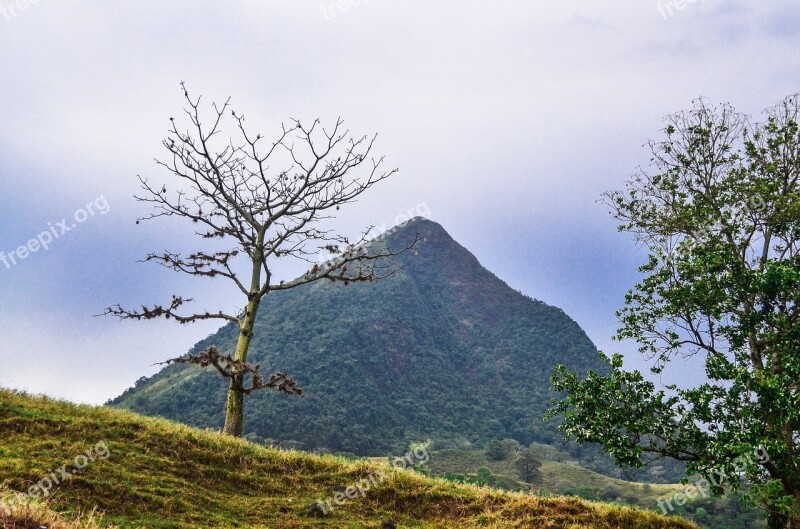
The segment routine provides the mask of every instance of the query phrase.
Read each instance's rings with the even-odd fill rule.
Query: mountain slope
[[[400,249],[418,233],[424,238],[416,252],[407,252],[398,258],[405,269],[386,279],[368,284],[341,285],[321,282],[267,296],[262,306],[249,360],[268,371],[286,371],[299,380],[307,394],[298,398],[267,394],[256,395],[247,402],[245,432],[279,441],[298,441],[303,447],[371,454],[402,450],[410,440],[435,439],[438,447],[459,446],[500,438],[513,438],[524,444],[534,441],[551,443],[559,439],[552,424],[543,425],[542,416],[548,404],[549,377],[556,364],[563,363],[577,370],[601,369],[594,346],[577,324],[559,309],[521,295],[480,265],[473,255],[453,240],[440,225],[418,217],[377,243]],[[215,373],[171,366],[112,401],[116,406],[201,427],[221,427],[226,387]],[[237,332],[231,324],[197,345],[195,351],[213,344],[232,352]]]
[[[100,524],[114,524],[122,528],[186,529],[193,527],[296,529],[313,527],[377,529],[383,520],[393,519],[399,528],[435,529],[488,527],[498,529],[541,527],[561,529],[697,529],[694,525],[682,520],[635,510],[567,498],[544,498],[523,494],[511,494],[428,478],[409,470],[397,470],[367,462],[348,463],[340,458],[269,449],[232,438],[118,410],[74,405],[0,390],[0,475],[10,491],[22,492],[63,466],[70,476],[50,489],[44,507],[55,511],[90,512],[96,507],[104,514]],[[349,486],[369,475],[387,475],[364,495],[345,502],[322,520],[305,515],[307,506],[330,495],[332,486]],[[104,454],[71,473],[79,455],[100,443]],[[14,527],[0,505],[0,527]],[[8,499],[0,484],[0,500]]]

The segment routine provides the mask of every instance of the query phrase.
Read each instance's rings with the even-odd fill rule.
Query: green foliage
[[[522,448],[518,441],[511,439],[506,439],[504,440],[493,440],[488,443],[486,449],[487,456],[492,460],[498,461],[509,458]]]
[[[492,485],[494,482],[494,478],[491,471],[488,467],[481,467],[477,469],[477,474],[476,483],[483,485]]]
[[[669,515],[677,515],[696,522],[701,528],[718,529],[764,529],[768,526],[763,511],[753,508],[738,494],[731,494],[718,498],[700,498],[682,505],[674,505],[674,510],[669,511]]]
[[[689,470],[710,479],[724,474],[726,486],[738,491],[747,480],[754,485],[745,491],[767,509],[770,527],[800,526],[800,403],[797,382],[800,372],[800,187],[800,105],[794,95],[766,112],[766,121],[756,124],[726,105],[713,108],[700,99],[691,110],[668,117],[664,140],[650,143],[655,171],[634,176],[625,190],[605,196],[622,229],[633,234],[649,251],[649,259],[639,270],[645,277],[626,295],[618,338],[637,340],[644,355],[654,360],[653,373],[660,374],[668,363],[688,357],[704,358],[707,382],[690,389],[669,386],[659,391],[638,372],[624,372],[620,356],[604,357],[611,372],[590,373],[585,379],[569,368],[558,368],[553,378],[553,389],[566,392],[566,398],[555,404],[548,416],[562,415],[561,431],[581,442],[600,443],[621,465],[640,466],[648,454],[687,460]],[[713,492],[722,493],[725,488],[714,483]]]
[[[518,452],[514,463],[521,480],[531,483],[538,481],[540,474],[540,467],[542,466],[542,462],[537,458],[533,450],[529,449],[523,449]]]
[[[573,496],[588,500],[597,500],[597,492],[595,489],[588,487],[577,487],[575,488],[568,488],[559,492],[562,494],[568,496]]]
[[[563,416],[560,428],[580,443],[591,442],[601,442],[606,450],[619,463],[626,466],[643,466],[642,455],[650,447],[642,444],[638,441],[650,433],[654,443],[661,439],[669,439],[674,430],[677,419],[675,408],[679,401],[678,397],[666,395],[664,391],[656,391],[654,383],[646,380],[638,371],[630,372],[622,370],[623,357],[618,354],[610,358],[600,353],[612,374],[606,375],[590,372],[584,380],[564,366],[559,366],[553,376],[553,390],[567,395],[546,413],[548,418]],[[617,427],[624,423],[624,430]],[[675,457],[682,455],[676,452]]]
[[[610,483],[605,486],[599,491],[598,496],[601,499],[605,501],[613,501],[619,499],[623,494],[623,489],[618,484]]]
[[[501,441],[497,440],[492,440],[494,441],[489,442],[486,449],[486,454],[489,459],[496,461],[504,459],[508,456]]]
[[[418,453],[428,452],[433,445],[433,441],[431,439],[427,439],[427,440],[419,442],[410,442],[408,451],[415,454]]]

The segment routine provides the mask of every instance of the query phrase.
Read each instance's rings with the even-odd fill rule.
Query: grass
[[[6,482],[6,491],[23,492],[64,466],[77,471],[54,488],[30,516],[51,516],[53,522],[42,522],[42,526],[63,529],[106,527],[188,528],[195,527],[258,528],[280,529],[318,527],[351,529],[380,527],[382,521],[392,519],[401,528],[436,529],[440,528],[659,529],[690,529],[696,526],[676,518],[664,518],[654,513],[571,498],[545,498],[523,493],[509,493],[424,477],[412,471],[396,471],[372,461],[348,462],[341,458],[269,449],[225,436],[119,410],[71,404],[0,389],[0,475]],[[349,501],[325,518],[306,517],[306,508],[318,499],[332,495],[332,487],[348,485],[382,471],[388,478],[361,497]],[[108,447],[108,458],[97,458],[82,469],[74,469],[75,458],[100,442]],[[0,527],[35,527],[17,524],[5,514]],[[102,513],[101,520],[82,513]],[[20,521],[25,513],[12,513]]]
[[[620,499],[644,507],[655,508],[657,500],[666,497],[672,497],[675,493],[685,490],[686,486],[679,484],[647,484],[612,478],[575,465],[553,461],[544,461],[541,469],[542,477],[540,484],[543,491],[554,493],[563,488],[565,484],[569,484],[572,488],[583,487],[600,490],[609,485],[615,485],[621,489]]]
[[[11,507],[0,508],[0,529],[101,529],[100,518],[93,512],[86,515],[74,514],[67,516],[56,513],[40,502],[20,503]],[[21,494],[11,492],[6,487],[0,487],[0,498],[7,500],[14,498],[23,498]]]

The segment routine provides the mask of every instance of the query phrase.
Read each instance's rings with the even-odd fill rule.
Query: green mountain
[[[268,295],[262,306],[249,361],[261,364],[264,372],[285,371],[295,377],[307,392],[299,397],[259,393],[247,400],[245,431],[253,438],[264,438],[307,449],[326,449],[366,455],[402,451],[410,442],[432,438],[440,448],[482,445],[490,439],[512,438],[527,446],[531,442],[554,444],[561,440],[553,424],[541,421],[549,400],[549,376],[559,362],[579,371],[602,369],[595,347],[577,323],[558,308],[530,298],[513,289],[482,266],[470,252],[453,240],[439,224],[419,217],[392,231],[376,243],[399,249],[418,234],[423,238],[415,252],[407,252],[398,258],[404,269],[388,278],[371,283],[345,285],[322,282]],[[110,404],[148,415],[160,416],[198,427],[222,427],[226,385],[214,372],[172,365],[149,379],[143,379]],[[230,324],[196,345],[193,352],[216,344],[224,353],[232,351],[237,330]]]

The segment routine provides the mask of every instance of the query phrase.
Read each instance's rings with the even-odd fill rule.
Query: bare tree
[[[246,363],[260,304],[267,294],[323,280],[347,283],[378,280],[395,272],[400,268],[391,258],[411,248],[417,241],[395,251],[379,244],[371,245],[367,239],[371,226],[356,242],[322,227],[322,223],[343,205],[352,202],[374,185],[396,173],[398,169],[382,170],[383,159],[370,157],[377,136],[352,138],[340,119],[327,131],[316,119],[309,127],[293,119],[290,126],[282,125],[276,141],[269,142],[245,129],[245,117],[230,107],[230,97],[222,106],[213,103],[209,126],[201,118],[201,97],[191,98],[184,84],[180,83],[188,106],[183,109],[191,125],[185,130],[179,129],[174,117],[163,145],[169,153],[165,160],[155,160],[181,183],[171,194],[164,184],[154,185],[140,175],[142,193],[134,198],[153,206],[153,212],[138,221],[174,216],[192,222],[206,249],[187,255],[169,252],[148,254],[144,262],[153,261],[173,271],[202,277],[227,279],[246,299],[246,307],[234,315],[223,311],[184,312],[191,299],[174,295],[169,303],[130,310],[117,305],[107,308],[104,314],[132,320],[172,319],[182,324],[214,319],[236,322],[240,330],[234,355],[222,356],[215,346],[197,355],[188,355],[166,362],[210,366],[230,381],[224,433],[240,437],[243,429],[244,397],[254,391],[269,389],[289,394],[303,393],[294,380],[283,373],[273,373],[266,382],[256,366]],[[289,257],[309,262],[310,270],[293,281],[276,281],[271,270],[275,259]],[[222,126],[228,116],[234,126],[234,136],[222,141]],[[332,256],[324,262],[317,258],[323,250]]]

